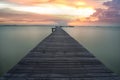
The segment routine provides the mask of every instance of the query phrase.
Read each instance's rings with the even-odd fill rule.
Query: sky
[[[120,25],[120,0],[0,0],[0,24],[10,24],[35,25],[33,24],[42,25],[67,25],[78,26],[85,25],[83,26],[92,25],[113,25]]]

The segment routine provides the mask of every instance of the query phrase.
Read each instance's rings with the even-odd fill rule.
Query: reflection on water
[[[8,27],[2,26],[4,27],[0,27],[0,74],[2,74],[7,71],[14,65],[34,47],[42,40],[48,35],[52,32],[51,31],[50,27],[31,27],[33,26],[29,27]]]
[[[101,61],[109,68],[114,71],[120,74],[120,27],[115,28],[105,27],[97,27],[99,28],[95,27],[76,27],[74,28],[65,28],[66,31],[80,43],[92,53]]]
[[[4,27],[0,27],[0,74],[2,74],[6,72],[13,66],[22,58],[33,48],[42,40],[48,35],[51,33],[51,27],[34,27],[36,26],[27,27],[29,26],[25,27],[8,27],[2,26]],[[120,52],[120,38],[119,36],[120,32],[120,28],[105,28],[87,27],[75,27],[73,28],[64,28],[68,33],[84,46],[98,58],[107,66],[114,71],[120,73],[120,68],[119,70],[120,64],[119,60]]]

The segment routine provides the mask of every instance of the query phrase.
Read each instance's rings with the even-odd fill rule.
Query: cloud
[[[44,4],[53,4],[51,5],[56,4],[60,4],[69,6],[78,7],[83,7],[87,6],[96,7],[104,7],[100,4],[103,3],[105,1],[109,1],[107,0],[1,0],[4,1],[15,4],[27,6],[34,6]]]
[[[34,5],[43,3],[47,3],[51,1],[52,0],[5,0],[9,2],[18,4],[23,5]]]
[[[97,17],[101,23],[102,22],[115,23],[120,23],[120,0],[111,0],[113,1],[108,1],[103,3],[103,5],[107,6],[109,8],[105,9],[100,9],[102,8],[96,9],[96,13],[93,14],[92,17]]]
[[[43,24],[54,25],[52,24],[61,25],[66,25],[69,20],[69,19],[61,17],[59,16],[61,15],[52,15],[38,14],[24,12],[16,11],[12,10],[8,8],[3,8],[5,9],[0,9],[0,24]]]
[[[109,1],[109,0],[1,0],[0,7],[0,23],[13,23],[18,24],[16,23],[25,24],[46,24],[61,24],[65,25],[70,24],[78,24],[78,25],[86,22],[87,23],[91,23],[97,21],[97,20],[102,21],[111,22],[115,22],[119,20],[118,16],[119,16],[117,8],[119,8],[119,6],[116,6],[116,2],[114,2],[118,0]],[[104,6],[107,6],[108,8],[109,9],[104,9]],[[97,11],[95,12],[94,8],[99,8],[95,10]],[[102,5],[103,2],[105,2],[104,4]],[[104,1],[108,1],[106,2]],[[118,2],[117,3],[118,5]],[[91,15],[93,16],[90,16]]]
[[[104,5],[110,7],[107,9],[112,9],[116,10],[120,9],[120,5],[118,4],[120,4],[120,0],[112,0],[114,1],[109,1],[104,3]]]
[[[44,1],[40,0],[22,0],[24,1],[18,0],[5,0],[4,2],[0,3],[1,7],[0,5],[0,21],[1,21],[0,23],[15,23],[15,24],[19,23],[23,24],[21,23],[38,23],[42,24],[40,23],[45,23],[45,20],[47,25],[47,21],[48,22],[52,24],[60,24],[64,25],[68,24],[71,19],[75,18],[75,16],[80,18],[83,17],[87,17],[94,13],[95,12],[93,8],[91,8],[88,6],[85,7],[86,3],[82,2],[77,0],[73,1],[73,5],[72,2],[69,1],[71,0],[42,0]],[[79,8],[79,6],[83,6],[86,8]],[[77,3],[75,2],[79,2],[79,4]],[[76,6],[72,6],[74,5],[78,5]]]
[[[79,7],[77,6],[78,7],[74,6],[74,7],[69,5],[68,7],[67,3],[70,3],[68,2],[66,2],[66,4],[67,5],[59,4],[55,4],[58,2],[58,3],[62,2],[57,0],[53,1],[55,0],[52,0],[52,4],[50,3],[40,4],[35,6],[17,5],[13,4],[9,5],[11,4],[7,4],[3,3],[5,4],[1,3],[3,4],[0,3],[1,7],[0,5],[0,8],[9,8],[16,11],[27,12],[35,13],[42,14],[46,14],[61,15],[69,15],[76,16],[87,17],[94,13],[95,12],[94,8],[87,6],[85,6],[87,4],[83,2],[78,2],[77,4],[77,2],[74,4],[79,5]],[[63,1],[64,4],[65,2],[66,1],[68,0],[64,0]],[[84,7],[84,8],[80,6],[84,5]],[[19,2],[19,0],[14,0],[17,1]],[[31,0],[29,1],[33,1],[35,0]],[[56,3],[55,1],[56,1],[57,1]]]

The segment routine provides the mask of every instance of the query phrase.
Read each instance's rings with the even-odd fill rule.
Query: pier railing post
[[[56,29],[57,28],[52,28],[52,32],[54,32]]]

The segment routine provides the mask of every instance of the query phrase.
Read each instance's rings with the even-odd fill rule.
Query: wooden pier
[[[1,76],[0,80],[120,80],[120,77],[116,74],[107,68],[87,50],[80,44],[70,36],[62,29],[60,27],[56,27],[56,29],[47,37],[41,42],[32,50],[17,64],[2,77]]]

